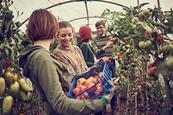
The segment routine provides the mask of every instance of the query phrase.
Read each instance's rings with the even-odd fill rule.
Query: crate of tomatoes
[[[99,98],[103,95],[106,94],[111,93],[111,84],[110,86],[109,82],[112,78],[114,73],[111,66],[108,63],[104,62],[103,68],[100,65],[101,70],[99,72],[97,67],[86,72],[80,75],[74,76],[74,78],[72,80],[71,85],[68,92],[67,91],[67,96],[71,98],[84,99],[94,99]]]

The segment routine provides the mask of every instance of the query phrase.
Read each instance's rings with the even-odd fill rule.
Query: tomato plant
[[[0,83],[0,109],[0,113],[5,114],[11,114],[12,112],[12,108],[15,107],[13,110],[16,110],[23,101],[27,101],[28,99],[28,93],[32,90],[30,85],[25,81],[21,71],[21,69],[18,65],[18,58],[20,50],[24,47],[25,44],[23,44],[26,38],[26,34],[22,32],[19,28],[22,24],[19,22],[15,22],[14,19],[14,15],[12,10],[10,10],[10,6],[14,5],[12,0],[0,0]],[[13,112],[15,115],[14,111]]]
[[[157,17],[159,9],[155,8],[153,9],[146,9],[138,11],[131,9],[128,11],[121,12],[111,11],[107,9],[103,12],[102,16],[111,19],[106,21],[108,25],[108,31],[113,35],[117,35],[117,40],[114,44],[115,52],[113,54],[119,63],[117,71],[117,76],[120,76],[123,81],[119,82],[122,83],[122,86],[125,86],[124,89],[127,93],[127,110],[128,114],[135,114],[138,112],[148,113],[148,112],[156,109],[155,114],[157,114],[159,109],[163,108],[163,103],[167,101],[163,100],[165,94],[164,89],[160,84],[159,78],[156,74],[159,66],[168,55],[171,55],[172,49],[170,40],[166,36],[167,30],[163,27],[167,27],[162,23],[165,21],[163,17],[166,15],[159,16],[160,18]],[[150,63],[155,63],[155,65],[151,67],[147,64],[152,64]],[[126,82],[126,87],[124,84],[124,79],[129,82]],[[167,61],[163,63],[168,63]],[[170,14],[169,17],[170,19]],[[121,91],[120,94],[121,96]],[[158,103],[156,104],[153,103]]]

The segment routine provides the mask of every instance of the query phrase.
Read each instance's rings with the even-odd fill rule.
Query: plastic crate
[[[111,84],[110,86],[109,82],[112,78],[113,74],[113,71],[110,66],[106,63],[105,62],[103,68],[101,72],[96,71],[94,71],[98,69],[91,69],[91,70],[84,73],[80,75],[76,76],[74,76],[73,80],[72,78],[72,82],[68,92],[67,91],[67,96],[71,98],[88,99],[93,99],[100,98],[102,95],[106,94],[111,93]],[[75,95],[73,93],[73,89],[76,88],[77,84],[77,81],[81,78],[89,79],[90,77],[94,77],[92,76],[97,76],[97,81],[95,83],[81,91]]]
[[[116,62],[115,58],[110,58],[110,57],[106,60],[102,59],[102,58],[96,63],[95,64],[96,68],[97,66],[96,71],[98,72],[103,71],[104,65],[105,64],[109,65],[109,68],[112,72],[114,77],[116,74]]]

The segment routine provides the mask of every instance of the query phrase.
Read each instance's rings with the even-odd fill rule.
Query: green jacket
[[[82,42],[80,45],[80,48],[82,52],[84,59],[88,67],[90,67],[94,65],[95,61],[96,58],[94,53],[91,48],[90,44],[86,42]]]
[[[39,92],[38,94],[43,98],[45,107],[45,108],[41,110],[45,112],[40,114],[44,115],[42,114],[48,115],[48,114],[52,115],[56,114],[65,115],[82,115],[102,111],[103,107],[101,99],[93,100],[83,100],[71,99],[66,96],[62,88],[63,81],[64,82],[66,82],[66,77],[64,77],[63,72],[65,69],[65,67],[61,61],[62,60],[56,61],[58,57],[51,55],[48,51],[43,48],[39,46],[28,45],[25,49],[21,51],[19,62],[20,66],[24,69],[24,75],[30,78],[32,82],[35,89]]]

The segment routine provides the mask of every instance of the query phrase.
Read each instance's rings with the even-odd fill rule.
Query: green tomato
[[[173,68],[173,56],[169,56],[168,58],[167,56],[165,63],[166,67],[171,68]]]
[[[161,52],[162,52],[165,53],[163,52],[173,51],[173,45],[171,44],[167,45],[165,45],[161,47]]]
[[[165,46],[162,46],[160,50],[162,51],[160,52],[164,52],[163,53],[168,51],[168,45],[163,45]]]
[[[152,41],[150,40],[146,40],[145,42],[145,46],[146,48],[150,48],[152,45]]]
[[[168,49],[169,51],[173,51],[173,45],[171,43],[169,46],[168,44]]]
[[[132,47],[128,44],[124,46],[127,48],[129,48]]]
[[[143,41],[139,41],[138,43],[138,47],[141,48],[145,48],[146,46],[145,47],[145,42]]]
[[[130,50],[131,49],[127,49],[124,53],[127,55],[131,53]]]
[[[145,10],[142,10],[142,13],[145,15],[147,15],[151,12],[147,9],[143,9]]]
[[[133,24],[139,22],[139,18],[137,17],[133,17],[131,20],[131,21]]]

